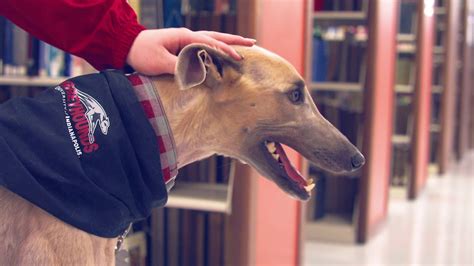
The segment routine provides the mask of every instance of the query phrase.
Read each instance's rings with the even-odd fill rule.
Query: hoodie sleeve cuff
[[[126,59],[133,43],[135,39],[141,31],[145,30],[145,27],[137,23],[138,24],[131,25],[123,30],[121,34],[122,34],[121,38],[117,40],[116,46],[113,50],[112,64],[114,68],[120,69],[125,67],[126,63]]]

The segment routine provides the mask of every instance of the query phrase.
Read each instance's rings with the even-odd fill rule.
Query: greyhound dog
[[[282,58],[260,47],[234,47],[244,60],[236,61],[209,46],[194,44],[185,47],[179,54],[175,77],[168,75],[153,77],[153,82],[165,109],[175,140],[180,167],[216,154],[232,157],[252,166],[263,176],[270,179],[287,194],[299,200],[307,200],[314,185],[311,180],[304,179],[289,161],[281,144],[285,144],[297,151],[320,168],[334,172],[347,172],[360,168],[365,160],[357,148],[321,115],[312,100],[303,80],[294,67]],[[114,265],[114,250],[117,240],[98,237],[75,228],[61,221],[4,188],[0,188],[0,265]]]

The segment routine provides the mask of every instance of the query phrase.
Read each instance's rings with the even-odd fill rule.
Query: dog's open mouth
[[[264,149],[266,149],[266,158],[273,171],[277,172],[280,177],[285,177],[287,183],[290,182],[292,189],[296,193],[299,198],[304,199],[309,197],[311,191],[315,186],[313,179],[306,180],[295,168],[291,163],[288,158],[281,144],[277,142],[269,141],[264,141]]]

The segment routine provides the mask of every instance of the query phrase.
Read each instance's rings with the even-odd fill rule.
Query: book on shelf
[[[139,20],[142,25],[150,29],[163,27],[162,21],[159,21],[159,14],[162,14],[158,8],[158,2],[160,1],[152,0],[141,0],[136,4],[137,8],[135,10],[139,15]]]
[[[165,261],[167,244],[165,237],[167,233],[166,229],[166,221],[165,208],[154,208],[151,215],[149,219],[150,227],[149,245],[149,250],[148,254],[150,254],[149,261],[150,265],[167,265]]]
[[[394,130],[394,134],[399,135],[410,135],[412,131],[413,125],[412,127],[413,117],[413,105],[412,107],[413,97],[410,95],[397,95],[395,98],[395,111]]]
[[[323,218],[325,215],[325,204],[326,192],[325,194],[326,188],[326,176],[322,175],[313,175],[312,177],[315,182],[315,194],[313,200],[315,201],[314,208],[314,213],[312,216],[312,218],[317,220]]]
[[[313,43],[312,74],[312,80],[315,82],[338,82],[359,83],[364,81],[365,73],[366,55],[366,49],[367,29],[362,26],[352,27],[354,26],[344,26],[323,28],[316,26],[314,30]]]
[[[398,145],[393,147],[393,157],[391,167],[391,178],[390,182],[392,186],[408,186],[408,177],[410,173],[410,155],[409,151],[410,151],[409,145]]]
[[[6,17],[0,16],[0,74],[3,73],[4,58],[5,42],[5,36],[6,24],[7,22],[5,18]]]
[[[314,11],[361,11],[363,8],[364,2],[367,0],[313,0],[313,3]]]
[[[399,29],[398,32],[402,34],[416,34],[417,22],[417,11],[418,1],[416,0],[405,0],[400,2],[400,11],[399,26],[398,24]]]
[[[411,56],[404,56],[400,55],[397,59],[396,66],[396,84],[403,85],[413,85],[415,82],[416,66],[415,62],[415,58]]]
[[[182,2],[180,1],[167,0],[163,0],[163,20],[164,22],[163,27],[167,28],[172,27],[181,27],[185,26],[182,10]]]
[[[184,0],[180,1],[170,0],[163,0],[159,1],[151,0],[141,0],[136,4],[141,24],[148,28],[158,28],[185,27],[194,30],[210,30],[235,33],[236,31],[235,15],[236,9],[236,0],[216,0],[212,1],[200,0]]]
[[[12,70],[12,74],[17,75],[26,75],[27,71],[28,59],[28,33],[19,27],[15,26],[13,28],[12,46],[13,48],[12,52],[13,54],[13,60],[12,64],[13,66]]]

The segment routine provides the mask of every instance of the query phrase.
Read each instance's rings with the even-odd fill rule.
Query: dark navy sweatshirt
[[[122,73],[113,70],[70,79],[55,87],[46,90],[35,98],[13,98],[0,106],[0,184],[6,188],[65,222],[89,233],[103,237],[115,237],[123,233],[130,223],[147,217],[153,207],[162,206],[167,202],[167,192],[162,176],[159,154],[156,150],[157,142],[153,129],[139,103],[130,83]]]

